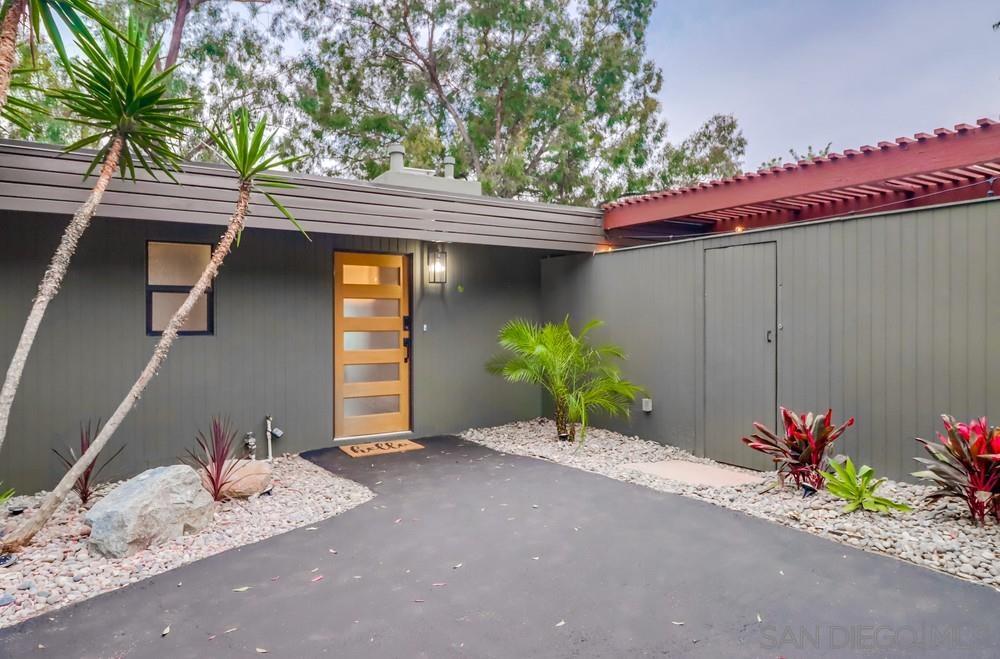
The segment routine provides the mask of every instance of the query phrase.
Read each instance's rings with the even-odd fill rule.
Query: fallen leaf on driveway
[[[256,652],[261,654],[265,653],[269,653],[267,649],[257,647],[256,649],[255,647]]]
[[[762,618],[760,614],[758,612],[756,616],[758,624],[759,623],[762,622]]]
[[[422,599],[414,599],[413,602],[416,603],[423,603],[426,601]]]
[[[455,565],[454,565],[452,569],[458,569],[462,567],[463,565],[463,563],[459,563]]]
[[[311,570],[311,574],[312,573],[318,572],[319,568],[315,568]]]
[[[331,549],[327,550],[332,554],[336,554],[338,553],[337,550],[331,548]]]
[[[672,621],[670,622],[674,625],[680,626],[686,624],[682,621]]]
[[[555,626],[556,627],[560,627],[565,625],[566,624],[564,620],[560,620]]]
[[[211,641],[212,640],[213,640],[217,637],[215,636],[217,635],[213,634],[209,636],[208,636],[207,640]]]
[[[401,523],[402,519],[403,518],[399,518],[394,521],[394,524],[398,524]]]
[[[164,637],[170,633],[171,629],[169,625],[165,627],[161,633],[161,637]]]
[[[304,530],[309,531],[313,531],[318,530],[317,527],[308,527]]]
[[[447,585],[445,582],[439,582],[438,583],[434,583],[433,582],[432,587],[443,587]]]
[[[223,634],[229,634],[229,633],[237,631],[239,628],[240,627],[234,627],[224,631]]]
[[[532,557],[532,560],[540,560],[540,558],[539,556],[536,556]]]
[[[324,579],[324,576],[322,575],[318,575],[311,580],[312,582],[316,582],[320,581]]]
[[[252,587],[248,586],[241,586],[243,587],[234,588],[233,591],[234,592],[240,593],[248,591]]]

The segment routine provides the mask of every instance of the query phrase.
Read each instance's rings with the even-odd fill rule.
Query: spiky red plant
[[[1000,519],[1000,428],[989,426],[986,416],[972,420],[969,424],[959,423],[951,416],[941,415],[946,434],[937,433],[940,445],[920,438],[916,438],[925,448],[931,458],[914,458],[928,468],[911,475],[933,482],[937,487],[926,499],[957,498],[965,502],[975,523],[983,522],[988,511],[992,510],[994,517]]]
[[[101,465],[97,466],[100,455],[85,469],[74,484],[73,489],[78,495],[83,505],[87,504],[92,497],[97,478],[106,466],[121,454],[125,447],[123,445]],[[81,423],[79,442],[80,455],[86,452],[89,448],[93,439],[101,431],[101,420],[97,419],[96,428],[92,428],[90,419],[84,427]],[[51,449],[65,465],[67,470],[73,466],[79,458],[72,447],[67,447],[68,456],[55,449]]]
[[[835,428],[832,423],[832,409],[822,416],[810,412],[800,415],[789,409],[780,407],[785,432],[780,436],[758,421],[753,424],[756,432],[749,437],[743,437],[742,441],[751,448],[770,456],[775,465],[779,478],[783,484],[786,477],[791,477],[797,486],[807,485],[814,489],[821,489],[825,483],[822,473],[827,467],[829,447],[855,422],[853,417]]]
[[[213,417],[208,438],[200,430],[196,439],[199,452],[187,449],[188,457],[185,461],[197,470],[202,476],[206,488],[217,502],[227,498],[224,492],[229,484],[233,482],[233,476],[239,466],[235,456],[237,431],[232,428],[229,418],[222,420],[217,417]]]

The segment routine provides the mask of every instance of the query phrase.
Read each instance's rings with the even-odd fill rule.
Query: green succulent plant
[[[9,499],[13,497],[15,490],[12,488],[10,488],[5,491],[0,487],[0,505],[5,504]],[[2,481],[0,481],[0,486],[2,486]]]
[[[908,511],[912,508],[905,504],[896,502],[884,497],[877,496],[876,492],[886,480],[885,478],[875,478],[875,471],[866,464],[857,470],[849,457],[828,461],[834,472],[822,472],[828,492],[848,502],[843,508],[843,512],[853,512],[859,509],[879,513],[886,513],[891,510]]]

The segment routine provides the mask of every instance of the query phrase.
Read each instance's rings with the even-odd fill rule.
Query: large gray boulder
[[[95,504],[86,515],[85,521],[91,528],[89,543],[90,547],[107,556],[124,557],[146,548],[202,529],[210,523],[214,514],[215,502],[202,485],[201,478],[192,467],[185,465],[173,465],[148,470],[120,485]]]

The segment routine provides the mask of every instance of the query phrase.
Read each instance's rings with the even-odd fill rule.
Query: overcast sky
[[[664,71],[664,86],[661,99],[673,140],[680,140],[713,113],[732,113],[737,117],[748,140],[747,169],[753,169],[775,154],[787,158],[790,146],[802,152],[811,144],[818,148],[832,141],[835,151],[963,122],[1000,114],[1000,32],[993,32],[992,23],[1000,20],[1000,2],[980,0],[659,0],[650,25],[649,54]]]

